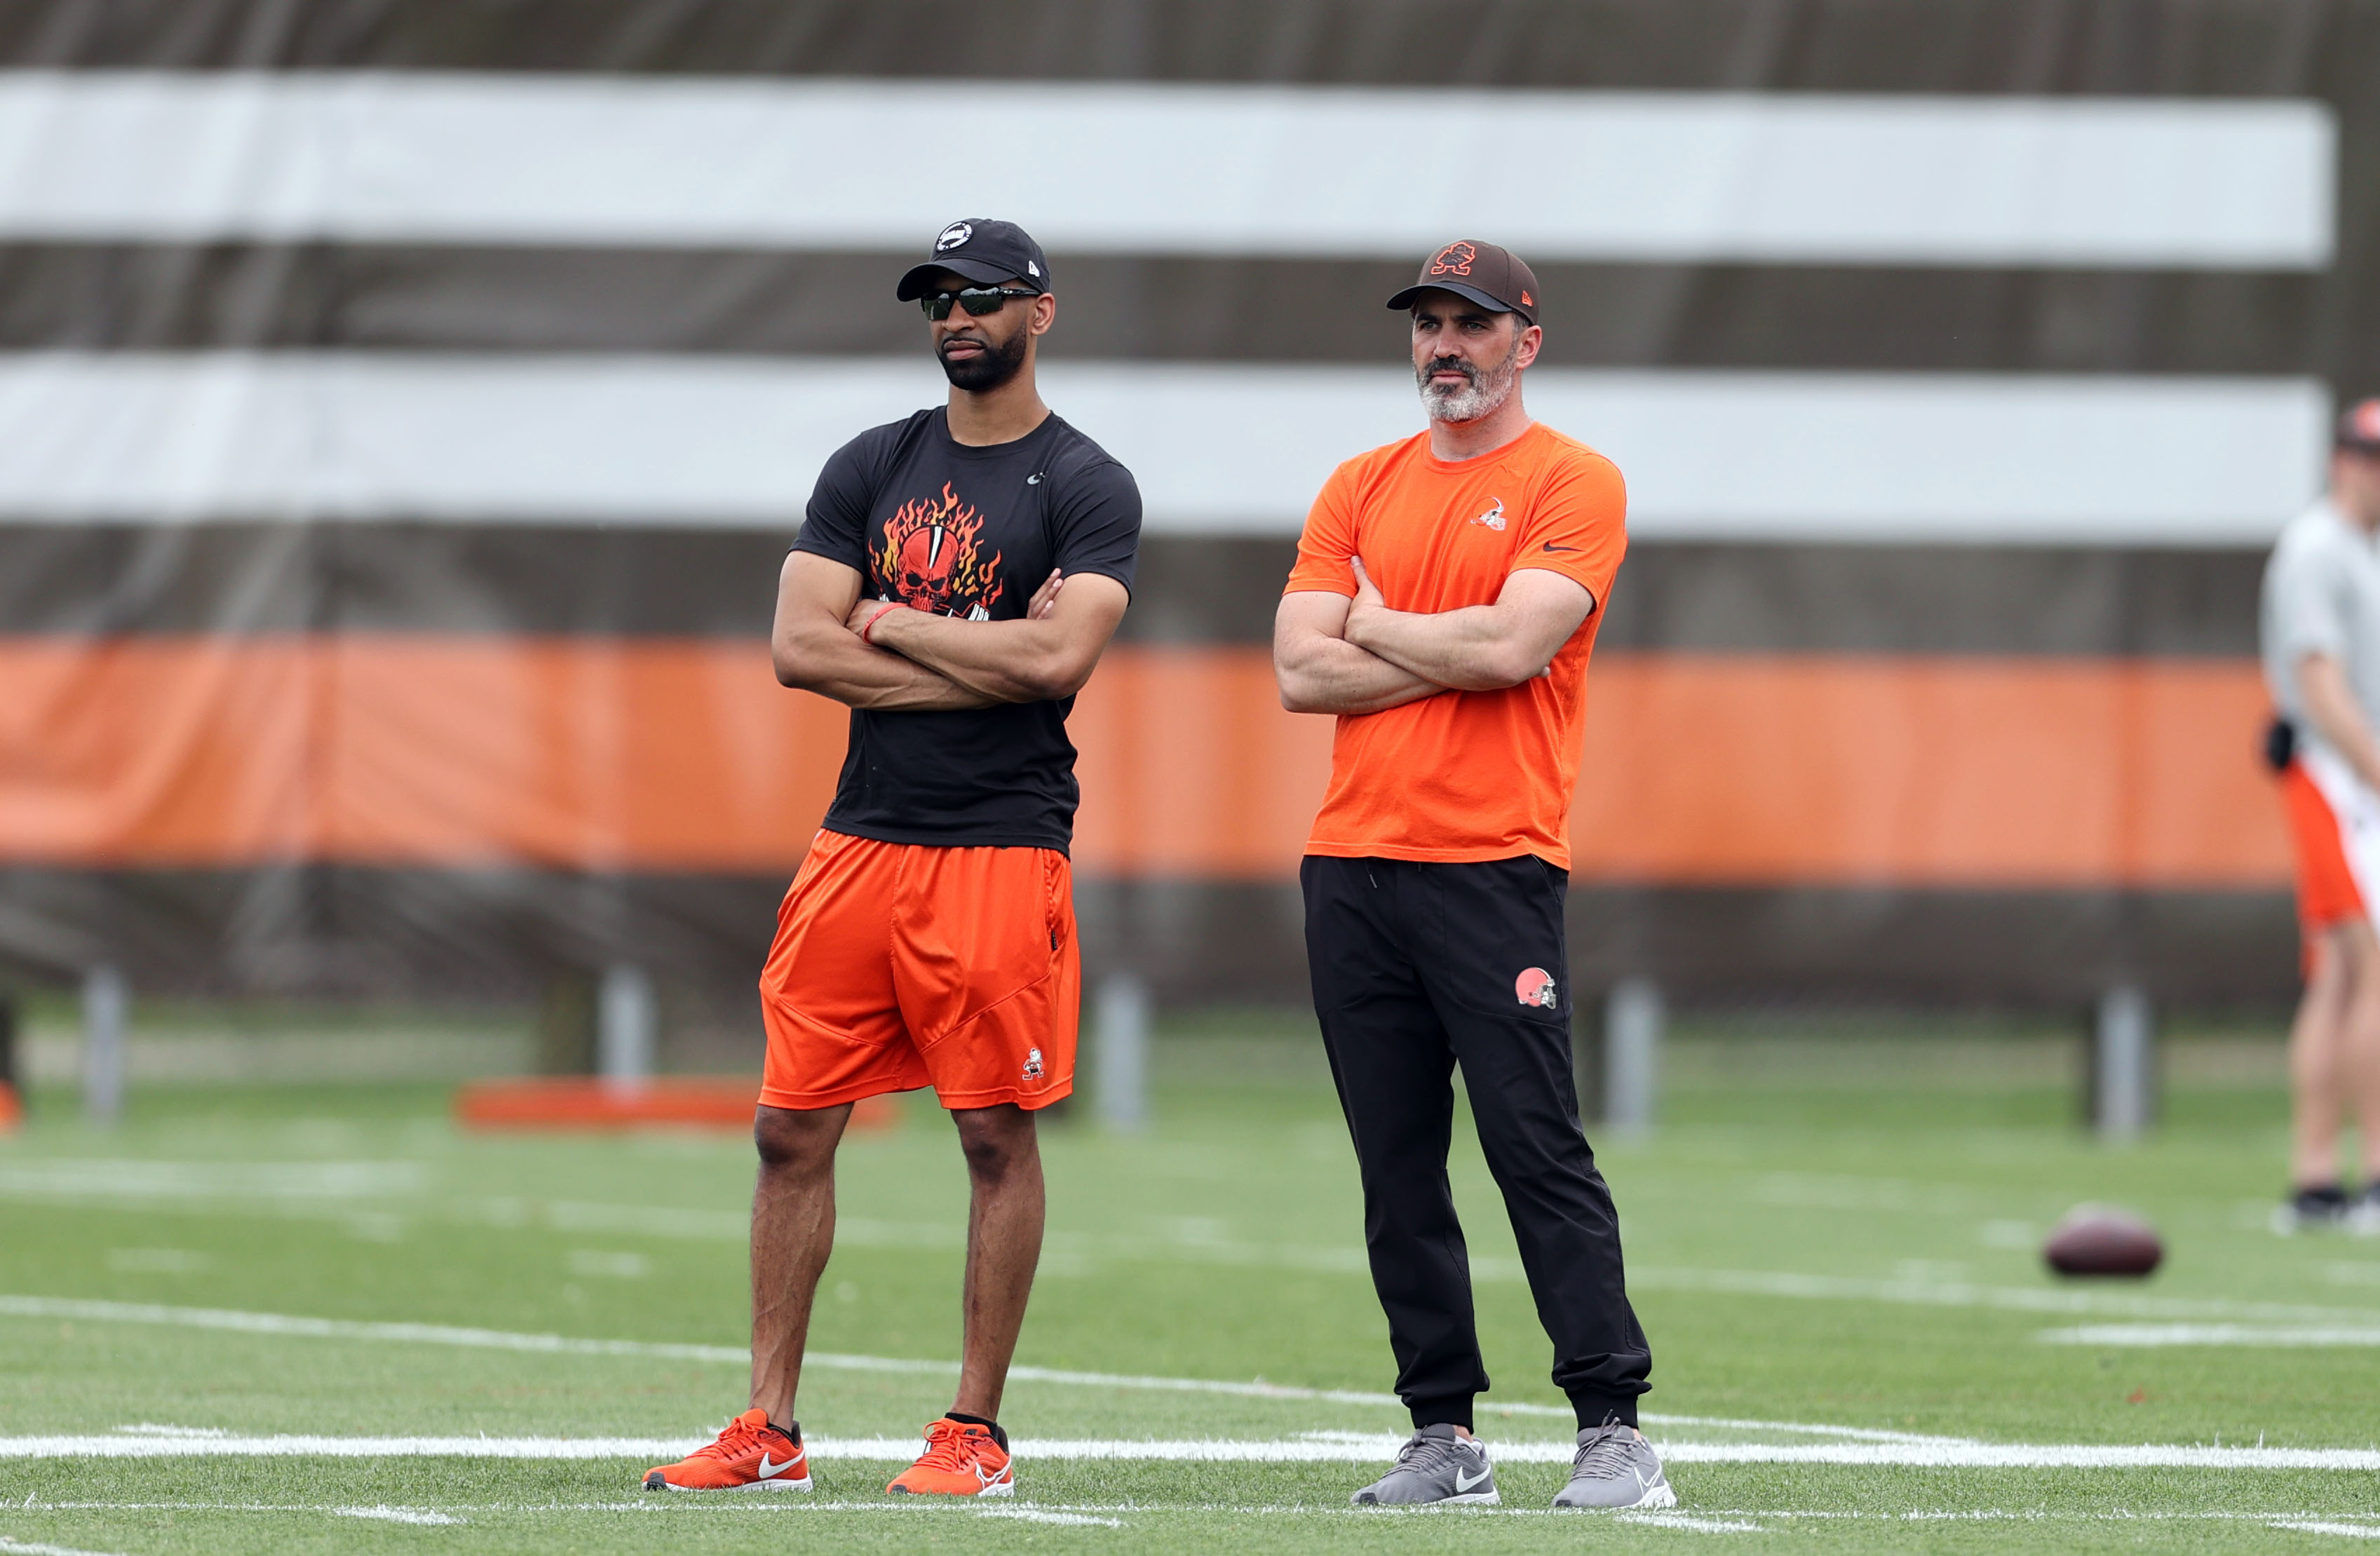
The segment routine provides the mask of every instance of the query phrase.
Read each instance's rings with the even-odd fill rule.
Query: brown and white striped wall
[[[1410,0],[31,0],[0,13],[0,957],[41,976],[111,961],[144,988],[493,992],[626,957],[689,987],[747,986],[841,760],[841,711],[773,684],[764,643],[776,569],[820,460],[851,432],[937,397],[940,381],[890,280],[942,222],[979,211],[1023,220],[1050,249],[1061,302],[1046,393],[1140,475],[1149,524],[1134,609],[1074,717],[1085,795],[1075,857],[1092,958],[1144,971],[1170,999],[1293,997],[1303,991],[1293,869],[1328,761],[1328,723],[1278,711],[1264,641],[1305,504],[1332,463],[1418,425],[1398,319],[1378,305],[1435,241],[1467,232],[1512,243],[1546,282],[1547,355],[1527,391],[1537,417],[1610,452],[1631,480],[1633,539],[1592,678],[1571,923],[1583,983],[1645,973],[1687,994],[2078,1002],[2119,980],[2180,1003],[2279,1000],[2297,972],[2284,837],[2256,751],[2265,705],[2252,658],[2262,547],[2317,488],[2330,407],[2380,384],[2380,0],[1618,0],[1566,5]]]

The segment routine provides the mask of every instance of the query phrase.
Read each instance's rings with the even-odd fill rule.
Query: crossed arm
[[[771,642],[773,666],[781,684],[819,693],[851,707],[884,711],[947,711],[1063,698],[1080,690],[1123,615],[1128,595],[1123,585],[1099,574],[1051,575],[1035,593],[1022,620],[970,622],[861,599],[864,579],[854,568],[808,553],[794,552],[783,564]],[[858,636],[873,618],[867,643]]]
[[[1555,655],[1590,614],[1596,603],[1590,590],[1563,575],[1531,567],[1509,574],[1495,603],[1437,614],[1390,611],[1357,557],[1353,564],[1358,590],[1354,599],[1323,590],[1284,594],[1275,620],[1274,662],[1283,707],[1291,711],[1349,714],[1378,712],[1449,690],[1492,690],[1516,686],[1547,672]]]

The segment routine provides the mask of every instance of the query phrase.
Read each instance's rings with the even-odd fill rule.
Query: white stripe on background
[[[408,74],[177,74],[0,72],[0,237],[176,242],[239,239],[923,249],[935,231],[977,205],[1027,225],[1051,251],[1061,283],[1069,252],[1418,256],[1456,236],[1491,237],[1533,259],[2320,269],[2334,245],[2335,123],[2317,102],[1678,93]],[[949,177],[960,143],[989,132],[1003,150],[991,178]]]
[[[2380,1348],[2380,1327],[2325,1325],[2265,1326],[2226,1323],[2092,1325],[2046,1331],[2035,1337],[2043,1343],[2131,1348]]]
[[[28,520],[177,521],[234,518],[608,521],[794,529],[824,458],[858,431],[943,397],[939,371],[920,359],[324,353],[0,355],[0,517]],[[1608,452],[1628,478],[1632,531],[1644,538],[2066,543],[2252,543],[2267,541],[2317,488],[2328,412],[2326,389],[2313,380],[1538,370],[1525,383],[1537,419]],[[1044,370],[1046,398],[1136,472],[1153,532],[1295,533],[1316,491],[1337,462],[1423,424],[1410,377],[1401,369],[1059,362]]]
[[[2380,1451],[2158,1445],[1917,1443],[1737,1444],[1662,1441],[1656,1444],[1667,1464],[1754,1464],[2018,1469],[2188,1469],[2380,1471]],[[666,1461],[703,1445],[698,1438],[364,1437],[166,1433],[128,1429],[117,1434],[0,1437],[0,1459],[290,1457]],[[1012,1446],[1019,1461],[1237,1463],[1377,1463],[1392,1459],[1406,1439],[1388,1434],[1326,1433],[1279,1440],[1017,1440]],[[821,1460],[908,1462],[921,1449],[918,1438],[812,1438],[806,1444]],[[1569,1464],[1576,1452],[1574,1441],[1490,1441],[1493,1457],[1504,1463]]]

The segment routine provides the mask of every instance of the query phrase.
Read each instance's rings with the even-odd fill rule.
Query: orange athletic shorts
[[[2366,908],[2348,856],[2342,819],[2331,799],[2302,760],[2292,761],[2279,777],[2293,849],[2299,913],[2302,930],[2308,937],[2329,926],[2363,914]]]
[[[1060,1100],[1072,1091],[1078,1019],[1080,974],[1068,858],[1059,851],[1026,847],[905,845],[821,831],[781,905],[776,933],[760,981],[767,1049],[760,1104],[792,1110],[826,1108],[880,1094],[934,1087],[944,1108],[962,1109],[1013,1103],[1031,1111]]]

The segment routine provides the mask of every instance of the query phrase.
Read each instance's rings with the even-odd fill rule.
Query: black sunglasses
[[[955,302],[970,316],[984,317],[1000,311],[1010,298],[1037,297],[1038,293],[1029,288],[1013,287],[968,287],[954,294],[946,292],[922,297],[918,299],[921,309],[929,320],[938,322],[948,318]]]

